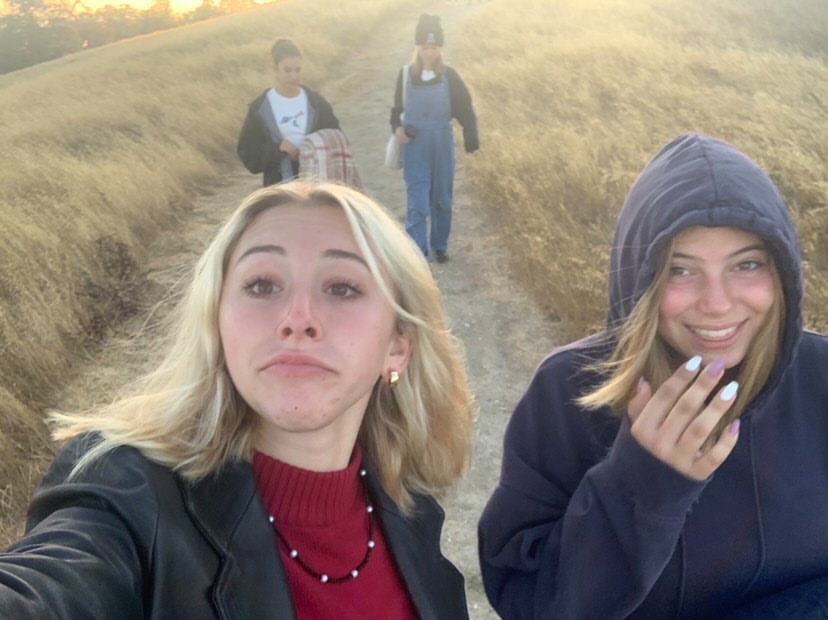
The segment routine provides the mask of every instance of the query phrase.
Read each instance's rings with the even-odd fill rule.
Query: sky
[[[107,5],[114,5],[116,6],[125,4],[139,10],[144,10],[149,8],[154,2],[154,0],[83,0],[83,3],[90,9],[94,10]],[[187,12],[193,10],[202,4],[202,0],[170,0],[170,6],[174,12]]]
[[[120,6],[121,5],[128,5],[138,10],[144,10],[150,7],[154,2],[154,0],[81,0],[85,6],[92,10],[108,5]],[[175,12],[189,12],[196,8],[202,4],[202,0],[170,0],[171,9]],[[6,0],[0,0],[0,15],[8,13],[8,5]]]

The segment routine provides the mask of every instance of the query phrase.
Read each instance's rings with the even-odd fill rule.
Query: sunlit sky
[[[91,10],[94,10],[107,5],[128,5],[138,10],[143,10],[147,9],[154,4],[154,0],[83,0],[83,4]],[[193,10],[202,4],[202,0],[170,0],[171,9],[175,12],[188,12]]]
[[[82,4],[91,10],[95,10],[104,6],[109,5],[119,6],[122,5],[128,5],[138,10],[144,10],[148,8],[153,4],[155,0],[81,0]],[[170,5],[173,11],[179,13],[192,11],[202,4],[202,0],[170,0]],[[8,5],[6,0],[0,0],[0,15],[8,13]],[[265,3],[272,0],[257,0],[256,2]],[[73,0],[69,0],[70,5]]]

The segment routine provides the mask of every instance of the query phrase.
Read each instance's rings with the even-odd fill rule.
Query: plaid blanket
[[[343,132],[338,129],[323,129],[306,135],[300,147],[299,164],[299,176],[326,181],[337,181],[360,190],[364,188],[347,139]]]

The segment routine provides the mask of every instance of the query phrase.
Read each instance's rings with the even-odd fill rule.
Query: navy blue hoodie
[[[500,481],[481,518],[479,532],[481,568],[487,595],[495,608],[505,619],[719,618],[795,590],[799,584],[828,583],[828,380],[828,338],[802,330],[802,274],[795,230],[779,192],[758,165],[722,141],[702,135],[682,135],[665,146],[644,169],[629,192],[618,221],[611,253],[608,326],[621,325],[653,279],[662,245],[685,228],[698,225],[738,227],[764,238],[783,281],[786,308],[782,347],[768,381],[744,411],[738,443],[729,457],[709,479],[699,482],[685,477],[644,450],[630,434],[627,418],[606,409],[585,412],[574,400],[597,385],[602,377],[584,367],[607,356],[614,346],[608,330],[553,352],[542,362],[507,426]],[[811,617],[828,617],[828,591],[826,585]]]

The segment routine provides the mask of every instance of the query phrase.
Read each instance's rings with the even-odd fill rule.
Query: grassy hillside
[[[605,306],[607,250],[616,213],[633,178],[658,146],[682,130],[705,131],[733,142],[767,168],[787,198],[799,227],[807,269],[807,323],[828,330],[828,38],[828,5],[822,0],[523,0],[496,0],[478,11],[462,33],[452,34],[452,61],[472,88],[481,123],[483,150],[466,160],[477,192],[500,220],[519,275],[572,337],[601,324]],[[276,36],[293,36],[307,49],[306,82],[320,88],[354,49],[402,5],[414,7],[413,0],[363,0],[345,5],[331,0],[288,0],[281,4],[103,48],[0,77],[0,145],[0,348],[0,542],[15,531],[32,482],[51,448],[40,418],[76,363],[113,322],[132,313],[141,302],[134,293],[149,240],[182,216],[202,186],[218,176],[222,163],[231,158],[246,105],[269,81],[268,48]]]
[[[0,546],[16,528],[31,486],[51,448],[41,418],[77,361],[95,341],[103,337],[109,324],[131,314],[142,301],[135,293],[148,243],[158,232],[186,214],[188,205],[203,185],[218,176],[222,163],[235,156],[235,142],[248,102],[271,82],[269,48],[278,36],[291,36],[306,49],[305,81],[318,88],[387,17],[412,0],[362,0],[347,5],[331,0],[288,0],[283,3],[101,48],[0,77],[0,144],[4,145],[0,173],[0,347]]]
[[[486,198],[507,235],[517,271],[549,313],[560,317],[569,336],[577,337],[602,324],[606,306],[606,272],[612,227],[628,187],[658,146],[682,131],[702,131],[728,140],[757,160],[777,182],[797,220],[806,262],[806,321],[811,327],[828,330],[828,38],[828,5],[822,0],[522,0],[519,12],[507,2],[492,3],[467,25],[463,36],[456,36],[454,62],[473,89],[481,123],[483,150],[469,162],[477,192]]]

